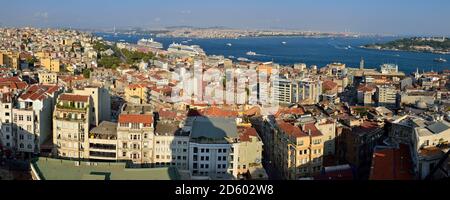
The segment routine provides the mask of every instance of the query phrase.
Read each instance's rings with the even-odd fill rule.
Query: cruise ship
[[[189,45],[184,45],[176,43],[172,43],[167,50],[172,53],[184,54],[186,55],[193,56],[206,55],[203,49],[199,48],[201,47],[197,45],[193,45],[187,46]]]
[[[143,46],[149,47],[151,48],[162,49],[163,47],[164,46],[160,43],[153,40],[153,38],[149,38],[151,39],[142,39],[137,42],[138,45]]]

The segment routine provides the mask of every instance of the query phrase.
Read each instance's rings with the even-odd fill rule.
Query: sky
[[[233,28],[258,29],[290,29],[310,31],[335,32],[375,33],[380,34],[450,36],[450,1],[446,0],[125,0],[1,0],[3,2],[0,7],[0,26],[17,27],[30,26],[37,27],[94,28],[99,29],[126,28],[137,27],[155,29],[171,26],[185,26],[206,27],[221,26]]]

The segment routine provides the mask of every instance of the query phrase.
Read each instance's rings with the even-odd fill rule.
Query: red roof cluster
[[[118,122],[121,123],[135,123],[152,124],[153,122],[153,116],[149,114],[120,114],[119,117]]]
[[[19,77],[15,76],[14,77],[0,78],[0,86],[1,88],[6,87],[12,89],[26,89],[28,86],[28,84],[20,79]]]
[[[46,96],[47,95],[51,95],[58,90],[59,90],[59,86],[55,85],[46,85],[37,84],[30,86],[25,93],[20,96],[20,99],[26,100],[29,99],[34,101],[35,100],[43,100]]]

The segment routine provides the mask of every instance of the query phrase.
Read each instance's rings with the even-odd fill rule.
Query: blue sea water
[[[272,61],[285,65],[289,65],[297,63],[306,63],[308,66],[315,65],[322,67],[332,62],[339,62],[344,63],[349,67],[359,67],[360,59],[365,59],[365,68],[377,68],[384,63],[393,63],[398,65],[400,70],[406,73],[411,73],[419,69],[419,71],[440,71],[444,69],[450,69],[450,55],[445,55],[426,53],[395,51],[389,51],[373,50],[360,48],[363,44],[382,43],[398,39],[394,37],[370,37],[348,38],[316,38],[294,37],[270,37],[250,38],[228,39],[217,39],[173,38],[159,38],[153,36],[154,40],[162,43],[166,49],[173,42],[179,43],[190,40],[184,44],[193,45],[200,45],[208,55],[215,55],[234,56],[235,58],[242,57],[257,61]],[[134,43],[143,38],[150,38],[151,36],[133,35],[119,34],[117,35],[101,33],[95,33],[95,35],[102,37],[106,40],[117,42],[122,40],[130,43]],[[437,58],[443,58],[449,61],[445,63],[438,63],[433,60]],[[249,51],[257,52],[257,56],[249,56],[245,54]],[[227,43],[233,44],[228,47]]]

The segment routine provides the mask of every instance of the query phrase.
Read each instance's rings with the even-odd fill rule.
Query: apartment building
[[[89,144],[86,149],[88,153],[89,159],[94,160],[104,160],[113,161],[117,160],[117,123],[107,121],[103,121],[96,127],[95,127],[89,131],[89,135],[88,140]]]
[[[118,119],[117,136],[117,158],[120,160],[130,160],[134,163],[139,164],[152,164],[153,162],[154,124],[152,107],[148,105],[124,105]]]
[[[125,89],[125,100],[128,102],[135,104],[145,104],[149,102],[150,92],[146,85],[144,84],[129,84]]]
[[[88,140],[91,121],[91,112],[92,102],[90,96],[70,94],[66,93],[59,96],[53,115],[53,134],[54,154],[60,157],[74,158],[85,159],[89,157],[88,152],[84,150],[89,146]]]
[[[41,145],[45,143],[51,143],[52,134],[51,133],[53,128],[52,125],[52,115],[54,107],[54,102],[58,95],[62,93],[62,88],[56,85],[50,85],[36,84],[31,86],[21,95],[18,97],[17,104],[12,111],[13,115],[14,129],[16,131],[17,143],[17,151],[21,152],[36,153],[36,154],[41,152]],[[47,152],[51,152],[51,149],[46,149]]]
[[[262,158],[263,144],[260,137],[258,135],[256,130],[252,127],[238,127],[239,141],[238,161],[237,166],[237,171],[238,175],[244,175],[252,172],[251,171],[263,169],[262,164]],[[265,171],[264,169],[260,171]]]
[[[39,72],[38,75],[39,83],[44,84],[57,84],[58,82],[58,78],[57,73],[53,72],[46,72],[42,71],[44,72]]]
[[[298,82],[296,91],[297,101],[295,102],[299,102],[303,104],[315,104],[319,102],[322,94],[322,81],[308,78],[307,78],[299,80]]]
[[[296,98],[294,96],[296,92],[294,92],[294,85],[292,82],[292,81],[285,79],[279,79],[281,80],[277,80],[276,84],[274,84],[274,95],[275,101],[276,101],[281,104],[290,104],[294,102]]]
[[[154,133],[153,158],[154,166],[159,167],[167,167],[171,166],[176,167],[181,170],[188,170],[189,144],[189,132],[183,131],[180,126],[180,122],[174,121],[170,122],[166,122],[158,121],[156,125]]]
[[[397,101],[397,93],[398,91],[395,86],[391,85],[378,85],[376,89],[375,98],[377,101],[378,106],[382,106],[392,108],[396,107]]]
[[[20,54],[17,52],[0,51],[0,66],[5,66],[16,70],[20,69]]]
[[[103,87],[95,87],[89,86],[81,89],[74,89],[72,93],[78,95],[86,95],[91,97],[93,105],[91,106],[92,118],[91,123],[92,121],[92,125],[98,126],[102,121],[109,121],[111,118],[111,97],[108,89],[107,89]]]
[[[13,116],[12,112],[13,106],[13,97],[11,93],[0,93],[0,121],[1,125],[0,132],[0,141],[2,144],[2,146],[10,150],[16,148],[15,135],[13,131]]]
[[[364,85],[360,85],[357,89],[357,100],[358,104],[365,105],[365,106],[374,104],[373,97],[376,91],[376,89],[374,86],[366,84],[362,84]]]
[[[60,72],[61,68],[61,63],[59,59],[54,59],[46,57],[47,58],[41,58],[40,61],[41,66],[43,66],[43,67],[51,72]]]
[[[187,125],[191,127],[191,131],[189,145],[189,169],[193,179],[233,179],[237,177],[238,173],[237,168],[239,148],[237,126],[235,118],[229,118],[215,117],[211,118],[205,117],[193,117]]]
[[[321,172],[322,167],[323,155],[323,136],[314,124],[309,124],[303,125],[302,129],[299,127],[281,120],[277,120],[277,130],[275,136],[275,148],[274,163],[284,179],[296,180],[307,177],[310,177]]]

